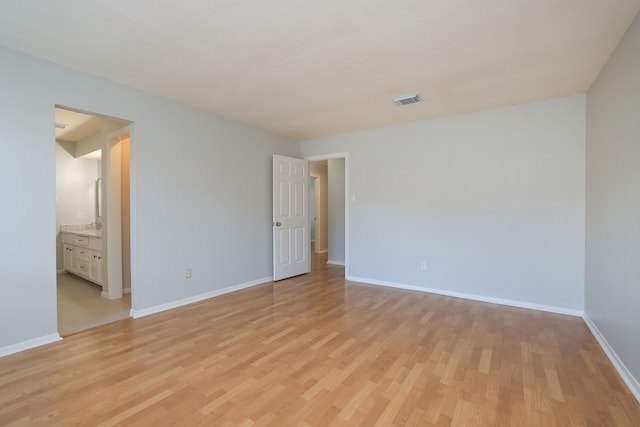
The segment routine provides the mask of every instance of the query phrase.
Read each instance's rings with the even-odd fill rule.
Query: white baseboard
[[[631,373],[626,367],[595,324],[586,313],[582,316],[585,322],[609,359],[619,374],[638,402],[640,403],[640,383]]]
[[[123,294],[130,294],[131,292],[131,288],[124,288],[123,290]]]
[[[58,333],[52,333],[54,334],[47,335],[40,337],[28,340],[0,348],[0,357],[6,356],[12,354],[51,343],[62,340],[62,339]]]
[[[186,305],[198,302],[221,295],[273,281],[271,276],[232,286],[201,294],[175,301],[139,310],[130,309],[130,316],[135,319],[154,314]]]
[[[389,282],[347,275],[346,279],[351,281],[380,286],[383,286],[416,291],[460,298],[477,301],[516,307],[536,310],[581,317],[585,314],[582,310],[578,310],[567,308],[526,302],[524,301],[511,300],[450,291]]]
[[[316,250],[315,253],[327,253],[328,251],[328,249],[324,249],[320,250]]]
[[[345,266],[345,262],[344,261],[332,260],[328,260],[327,259],[326,264],[338,265],[341,266]]]

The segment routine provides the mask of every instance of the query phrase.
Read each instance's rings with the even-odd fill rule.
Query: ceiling
[[[77,142],[101,132],[102,122],[100,118],[95,116],[72,111],[60,108],[55,108],[55,139],[58,140]]]
[[[640,0],[294,0],[135,0],[4,1],[0,18],[0,44],[98,76],[141,89],[233,119],[297,139],[305,139],[583,93],[586,92],[640,8]],[[418,92],[425,102],[399,107],[391,103],[390,97]]]

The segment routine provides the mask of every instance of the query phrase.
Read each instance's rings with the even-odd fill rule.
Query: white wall
[[[585,311],[586,317],[592,321],[620,360],[634,378],[636,397],[640,398],[640,166],[640,19],[638,16],[587,94],[587,162]]]
[[[345,159],[330,159],[328,162],[328,235],[328,263],[341,264],[345,264]]]
[[[271,276],[272,260],[271,158],[273,153],[294,156],[300,154],[296,142],[158,97],[0,47],[0,177],[1,223],[9,226],[0,227],[2,286],[11,289],[0,301],[0,349],[56,333],[55,246],[55,150],[53,126],[55,104],[133,121],[131,148],[134,223],[131,230],[136,243],[132,250],[136,262],[133,274],[134,309],[139,310]],[[193,278],[187,281],[183,275],[185,266],[193,269]]]
[[[350,192],[357,200],[349,206],[349,276],[356,279],[517,301],[580,312],[583,308],[584,262],[585,121],[585,95],[555,100],[301,142],[301,155],[311,156],[348,151]],[[420,271],[421,260],[427,260],[428,270]]]
[[[75,144],[64,142],[55,142],[55,159],[56,171],[55,175],[56,189],[56,267],[58,271],[63,269],[62,245],[60,235],[60,225],[89,224],[96,221],[96,181],[99,176],[99,160],[91,160],[74,158],[67,149],[75,149]],[[67,146],[66,150],[63,145]]]

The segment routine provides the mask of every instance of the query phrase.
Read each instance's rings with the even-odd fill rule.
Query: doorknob
[[[274,226],[278,226],[278,227],[282,225],[281,222],[274,222],[273,224]]]

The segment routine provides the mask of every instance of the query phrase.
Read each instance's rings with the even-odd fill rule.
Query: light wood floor
[[[312,274],[249,289],[137,320],[128,319],[70,336],[63,341],[0,359],[0,425],[95,426],[123,425],[236,426],[386,426],[403,425],[444,426],[640,426],[640,405],[634,400],[580,318],[500,306],[416,292],[345,282],[342,267],[317,264]]]
[[[122,299],[111,300],[101,297],[102,287],[69,273],[57,274],[58,332],[63,336],[129,317],[131,302],[131,294],[124,294]]]

